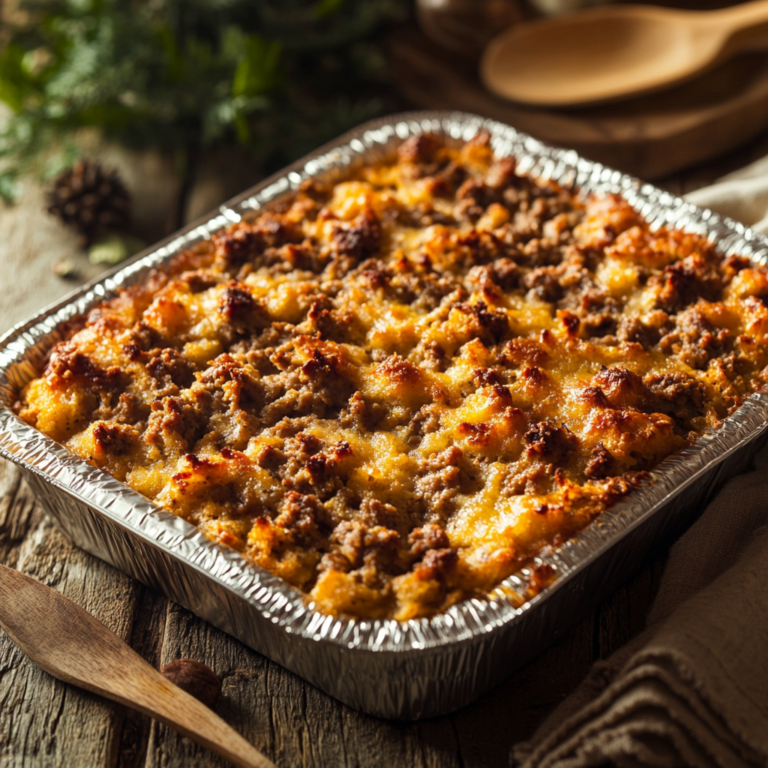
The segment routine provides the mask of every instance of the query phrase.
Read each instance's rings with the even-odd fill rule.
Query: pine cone
[[[52,187],[47,193],[48,212],[60,218],[63,223],[76,229],[80,234],[80,244],[86,248],[97,238],[107,233],[126,231],[130,223],[130,194],[116,171],[105,168],[98,162],[81,159],[70,169],[64,172],[55,179]]]

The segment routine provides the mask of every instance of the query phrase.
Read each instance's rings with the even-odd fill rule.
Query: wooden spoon
[[[693,77],[742,50],[768,45],[768,0],[756,1],[716,11],[686,11],[661,7],[621,5],[595,8],[559,17],[541,19],[514,26],[497,36],[486,49],[481,64],[481,76],[486,87],[497,94],[515,101],[537,105],[570,106],[618,99],[662,89]]]
[[[170,682],[106,627],[69,599],[38,581],[0,564],[0,624],[19,647],[38,665],[55,677],[130,707],[171,727],[238,766],[245,768],[275,768],[275,766],[205,705]]]

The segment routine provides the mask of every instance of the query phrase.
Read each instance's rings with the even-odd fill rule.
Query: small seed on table
[[[199,700],[207,706],[212,707],[221,693],[222,687],[220,679],[209,667],[194,659],[178,659],[161,668],[160,671],[168,680]]]

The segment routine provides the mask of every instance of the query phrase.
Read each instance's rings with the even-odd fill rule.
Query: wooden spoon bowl
[[[690,79],[740,51],[768,45],[768,0],[757,1],[717,11],[693,12],[653,6],[612,6],[596,8],[561,17],[541,19],[515,26],[495,38],[488,47],[481,62],[481,76],[486,87],[501,96],[522,103],[563,107],[616,100],[660,90]]]

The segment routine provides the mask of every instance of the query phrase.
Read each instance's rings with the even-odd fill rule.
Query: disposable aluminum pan
[[[500,123],[465,114],[433,112],[405,114],[368,123],[305,158],[108,275],[12,330],[0,342],[0,454],[23,468],[41,504],[78,545],[148,585],[352,707],[380,717],[414,719],[450,712],[472,701],[543,648],[637,569],[651,548],[689,524],[724,479],[745,467],[766,433],[768,395],[755,394],[721,426],[660,465],[648,486],[638,489],[553,554],[542,559],[556,568],[557,581],[528,603],[516,609],[505,596],[525,583],[517,576],[510,577],[486,600],[466,600],[435,617],[405,622],[338,619],[317,613],[288,584],[243,560],[240,555],[206,539],[189,523],[159,508],[111,476],[91,466],[16,417],[10,409],[21,388],[39,373],[46,353],[61,336],[59,326],[113,295],[118,288],[142,281],[150,270],[229,224],[248,216],[290,193],[309,177],[336,178],[358,163],[374,161],[390,154],[397,142],[423,132],[442,134],[455,143],[472,137],[481,127],[489,130],[496,155],[517,157],[519,170],[599,193],[619,192],[655,226],[666,224],[707,235],[727,254],[735,253],[768,264],[768,239],[735,222],[696,207],[650,185],[579,157],[575,152],[555,149]]]

